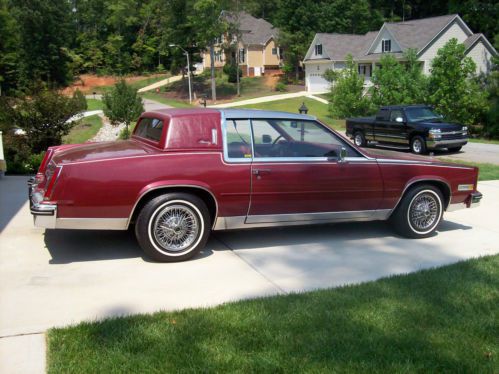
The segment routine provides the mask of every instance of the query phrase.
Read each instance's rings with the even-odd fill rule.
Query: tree
[[[371,111],[371,107],[369,99],[364,94],[363,78],[358,73],[358,68],[351,55],[348,55],[346,63],[346,68],[339,72],[327,71],[325,75],[332,83],[331,87],[331,99],[329,109],[332,116],[336,118],[342,118],[366,115]]]
[[[465,56],[465,46],[453,38],[445,46],[438,50],[437,55],[432,62],[432,71],[429,82],[429,101],[436,106],[437,110],[452,120],[456,121],[469,126],[476,125],[482,120],[484,115],[488,109],[487,94],[485,90],[480,89],[476,79],[472,79],[475,75],[476,66],[471,58]]]
[[[391,55],[384,55],[380,60],[380,66],[373,71],[372,81],[373,85],[369,89],[373,104],[377,107],[387,105],[415,104],[424,102],[426,100],[427,86],[427,80],[423,74],[421,66],[417,59],[416,51],[412,50],[408,50],[404,55],[405,59],[404,63],[399,62],[396,58]]]
[[[76,95],[71,98],[65,96],[54,90],[50,90],[42,87],[37,89],[31,94],[19,99],[10,99],[5,109],[7,113],[5,116],[12,127],[18,127],[22,129],[26,132],[26,140],[32,152],[37,153],[44,151],[50,146],[61,144],[63,136],[68,134],[75,122],[68,120],[83,109],[81,100]]]
[[[104,109],[104,113],[110,120],[112,125],[118,125],[121,123],[125,123],[125,138],[129,138],[129,126],[131,122],[137,119],[144,110],[141,98],[139,97],[135,88],[126,84],[125,80],[121,80],[117,83],[116,83],[111,91],[103,96]]]
[[[17,66],[19,62],[18,45],[19,36],[17,26],[13,17],[10,11],[6,0],[0,0],[0,84],[0,96],[9,93],[17,87],[18,71]]]

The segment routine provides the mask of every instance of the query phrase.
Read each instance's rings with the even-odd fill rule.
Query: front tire
[[[401,235],[410,238],[425,238],[431,236],[436,229],[441,220],[443,213],[443,197],[441,191],[430,185],[421,185],[411,189],[405,194],[396,210],[391,217],[390,220],[397,232]]]
[[[418,154],[425,154],[427,150],[426,143],[425,139],[423,137],[419,136],[414,136],[411,140],[410,144],[411,150],[413,153]]]
[[[448,151],[451,152],[459,152],[462,148],[462,146],[458,146],[460,147],[454,147],[448,148]]]
[[[205,203],[196,196],[184,193],[169,193],[152,199],[143,207],[136,221],[135,231],[138,242],[148,257],[160,262],[173,262],[184,261],[193,257],[204,247],[208,239],[210,231],[210,215]]]
[[[363,133],[364,132],[358,131],[354,133],[353,141],[354,143],[357,147],[364,147],[367,145],[367,141]]]

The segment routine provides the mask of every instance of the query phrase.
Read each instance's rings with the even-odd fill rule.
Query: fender
[[[405,194],[410,187],[417,183],[426,182],[436,182],[443,183],[447,187],[449,195],[448,202],[444,208],[444,212],[450,203],[452,196],[452,191],[448,181],[441,177],[432,175],[427,176],[425,175],[422,176],[417,176],[410,179],[406,184],[397,202],[392,210],[392,212],[396,210],[402,199]]]

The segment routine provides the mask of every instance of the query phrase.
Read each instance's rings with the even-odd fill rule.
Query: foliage
[[[329,111],[334,118],[342,118],[366,115],[371,111],[371,105],[369,100],[364,94],[364,80],[358,73],[358,67],[350,54],[347,58],[345,69],[336,74],[332,72],[327,72],[327,78],[332,79],[331,90],[331,97]]]
[[[471,58],[465,56],[465,46],[461,44],[455,39],[451,39],[445,46],[438,50],[437,55],[432,62],[432,72],[429,81],[429,102],[435,105],[436,109],[450,119],[469,126],[475,125],[482,122],[485,115],[488,109],[487,93],[481,89],[476,80],[472,79],[476,68],[475,64]]]
[[[425,101],[427,94],[427,80],[423,75],[421,66],[418,61],[415,50],[408,50],[405,54],[406,63],[402,64],[397,61],[392,55],[384,55],[380,60],[380,67],[374,69],[372,77],[373,86],[369,87],[373,105],[377,107],[385,105],[410,104],[421,103]]]
[[[16,88],[19,74],[17,68],[17,64],[19,63],[18,44],[18,40],[17,25],[13,16],[7,6],[7,0],[0,0],[0,83],[0,96],[11,93],[12,90]]]
[[[26,141],[31,152],[36,154],[46,150],[49,146],[61,144],[63,136],[68,134],[75,123],[67,121],[76,114],[83,110],[81,101],[75,96],[69,98],[55,91],[44,88],[39,88],[36,92],[28,96],[17,99],[10,100],[9,104],[6,108],[7,112],[6,116],[11,126],[20,128],[26,132]]]
[[[287,87],[285,83],[280,81],[278,81],[275,85],[275,91],[282,92],[283,92],[287,91]]]
[[[88,107],[87,101],[84,94],[78,89],[73,93],[73,98],[75,101],[80,111],[85,111],[89,108]]]
[[[104,113],[110,120],[112,125],[118,125],[121,123],[125,123],[125,137],[128,138],[129,134],[129,126],[131,122],[137,119],[144,110],[141,97],[137,93],[137,89],[130,86],[124,80],[120,80],[109,93],[106,93],[103,97],[104,109]]]
[[[242,77],[242,72],[241,68],[236,65],[238,64],[232,63],[228,64],[225,64],[223,68],[223,73],[227,75],[228,77],[228,82],[232,83],[236,83],[237,79],[237,71],[239,71],[239,77]]]
[[[492,61],[493,65],[492,70],[489,76],[484,78],[485,83],[484,85],[487,92],[489,96],[489,104],[490,108],[488,113],[487,113],[484,131],[484,136],[490,137],[499,138],[499,57],[495,56]],[[499,48],[499,33],[496,37],[496,48]]]

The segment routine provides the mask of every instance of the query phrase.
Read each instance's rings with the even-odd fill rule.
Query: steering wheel
[[[271,145],[273,146],[277,144],[275,143],[277,143],[279,139],[283,138],[282,134],[281,136],[280,134],[272,143]]]

